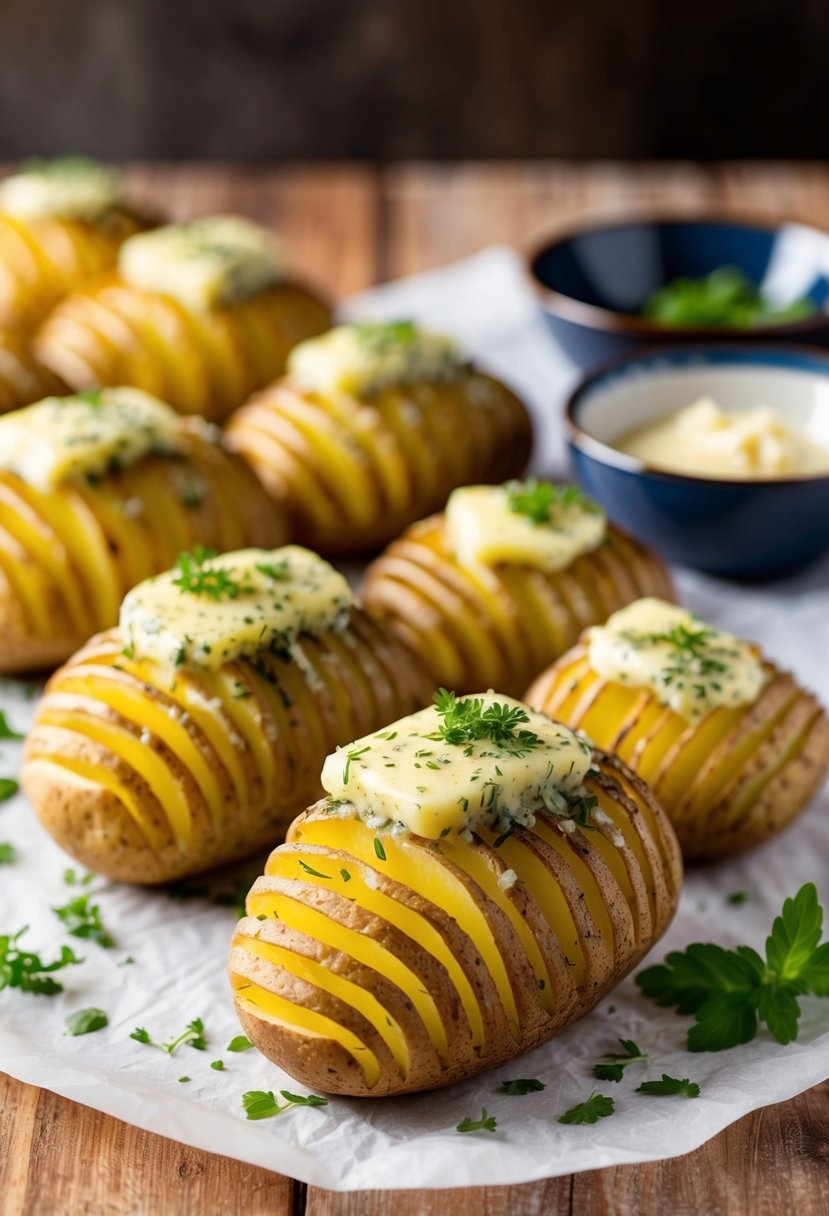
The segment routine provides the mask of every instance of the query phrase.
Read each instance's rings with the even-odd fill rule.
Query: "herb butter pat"
[[[510,698],[490,692],[480,696],[457,698],[441,689],[433,705],[330,754],[323,765],[322,784],[336,813],[356,815],[378,826],[386,822],[432,840],[484,826],[500,829],[520,824],[531,825],[542,808],[567,817],[569,801],[579,799],[591,765],[591,751],[587,743],[570,730]]]
[[[132,465],[150,453],[174,454],[181,449],[183,433],[180,416],[158,399],[138,389],[119,387],[67,398],[50,398],[0,417],[0,468],[16,475],[39,491],[48,492],[67,480],[81,478],[94,479],[116,469]],[[204,425],[205,435],[212,434],[212,429]]]
[[[118,267],[122,280],[137,290],[170,295],[192,310],[198,312],[232,304],[251,297],[272,286],[282,278],[282,258],[277,240],[270,231],[248,220],[231,216],[215,216],[163,227],[131,237],[121,246]]]
[[[448,543],[460,563],[466,567],[521,564],[552,572],[566,568],[579,556],[598,547],[606,537],[606,519],[599,507],[584,497],[576,487],[555,485],[531,479],[526,482],[510,482],[503,486],[473,486],[455,490],[449,498],[446,510],[446,527]]]
[[[450,337],[421,328],[409,320],[385,323],[364,323],[335,327],[320,337],[308,340],[295,347],[288,359],[288,373],[300,389],[325,395],[348,395],[360,398],[369,397],[387,388],[417,384],[448,382],[459,378],[464,372],[465,364],[456,342]]]
[[[346,628],[353,597],[346,581],[333,567],[310,551],[295,545],[273,550],[247,549],[219,556],[203,550],[181,555],[174,569],[142,583],[129,592],[122,605],[120,619],[127,654],[166,665],[216,669],[233,660],[271,649],[293,656],[301,633],[317,634]]]
[[[593,670],[603,678],[630,687],[651,689],[660,702],[688,720],[697,720],[718,707],[733,708],[752,703],[757,697],[767,677],[762,664],[751,646],[728,633],[706,625],[678,606],[651,597],[637,601],[612,615],[604,626],[589,631],[588,660]]]
[[[0,183],[0,211],[21,220],[35,221],[53,218],[94,222],[100,219],[117,204],[119,197],[118,177],[114,170],[93,160],[82,157],[68,157],[49,161],[33,161]]]

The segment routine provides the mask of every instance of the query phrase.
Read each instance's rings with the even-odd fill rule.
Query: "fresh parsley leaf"
[[[129,1037],[140,1043],[151,1046],[171,1056],[175,1053],[179,1046],[185,1044],[203,1052],[207,1047],[207,1041],[204,1032],[204,1026],[201,1019],[197,1018],[188,1024],[185,1030],[175,1038],[166,1043],[160,1043],[152,1039],[148,1031],[142,1027],[137,1027]]]
[[[542,743],[542,739],[532,731],[517,728],[530,720],[522,706],[511,706],[505,703],[494,702],[485,708],[482,699],[473,697],[458,698],[453,692],[440,688],[434,698],[435,708],[443,720],[437,731],[425,737],[455,745],[459,745],[485,739],[491,741],[502,753],[520,757]]]
[[[0,842],[0,865],[4,865],[13,864],[16,860],[17,856],[15,846],[8,842]]]
[[[314,1094],[304,1096],[294,1095],[282,1089],[279,1094],[286,1100],[280,1105],[272,1091],[249,1091],[242,1095],[242,1103],[248,1120],[257,1120],[276,1116],[293,1106],[312,1106],[317,1107],[327,1105],[327,1099]]]
[[[63,871],[63,881],[65,885],[87,887],[94,881],[95,875],[91,871],[80,875],[72,868],[68,868]]]
[[[575,509],[593,514],[599,513],[599,507],[584,495],[578,487],[573,485],[562,486],[534,478],[529,478],[524,481],[509,481],[505,485],[508,509],[513,513],[524,516],[535,526],[554,524],[557,516]]]
[[[71,965],[83,963],[83,959],[76,956],[69,946],[62,946],[58,958],[49,963],[44,963],[36,953],[21,950],[18,944],[19,940],[28,930],[27,925],[14,934],[0,935],[0,990],[10,987],[40,995],[53,995],[62,990],[62,985],[51,977],[51,973]]]
[[[0,709],[0,740],[8,740],[19,741],[24,739],[24,734],[18,732],[11,727],[7,718],[6,711]]]
[[[482,1107],[480,1119],[475,1120],[468,1116],[463,1119],[456,1127],[456,1131],[460,1133],[469,1133],[484,1130],[494,1133],[497,1127],[497,1119],[493,1116],[489,1116],[486,1109]]]
[[[189,1083],[191,1080],[190,1076],[184,1075],[178,1078],[178,1083]]]
[[[537,1092],[545,1089],[545,1083],[537,1079],[517,1079],[502,1081],[502,1088],[507,1095],[514,1096],[522,1096],[532,1092]]]
[[[263,562],[255,564],[255,569],[269,578],[274,581],[283,581],[289,577],[289,564],[287,560],[283,560],[280,562]]]
[[[67,1035],[78,1036],[92,1033],[104,1028],[108,1025],[108,1018],[106,1012],[98,1008],[92,1007],[74,1012],[67,1017],[65,1022]]]
[[[224,1063],[222,1059],[217,1059],[212,1061],[210,1066],[212,1070],[220,1071],[224,1071]]]
[[[0,777],[0,802],[6,801],[13,797],[19,790],[19,782],[15,779],[4,777]]]
[[[594,1074],[597,1079],[615,1082],[621,1082],[625,1068],[631,1064],[645,1062],[648,1058],[634,1041],[621,1039],[619,1041],[624,1050],[623,1053],[607,1053],[594,1068]]]
[[[607,1117],[613,1114],[615,1110],[615,1100],[594,1090],[587,1100],[572,1107],[558,1119],[558,1123],[569,1124],[594,1124],[601,1118]]]
[[[714,944],[693,944],[684,951],[667,954],[665,962],[641,972],[635,979],[645,995],[664,1007],[674,1007],[679,1014],[693,1014],[695,1021],[688,1034],[688,1048],[693,1051],[717,1051],[748,1042],[756,1036],[759,1021],[765,1022],[771,1035],[783,1045],[797,1038],[800,1009],[797,997],[806,994],[829,997],[829,942],[820,943],[824,915],[814,883],[807,883],[791,898],[786,899],[767,939],[765,960],[752,948],[742,945],[731,951]]]
[[[238,1053],[246,1051],[253,1047],[253,1043],[244,1035],[238,1035],[231,1040],[227,1047],[227,1051],[233,1053]]]
[[[115,941],[102,922],[99,905],[90,903],[90,894],[78,895],[62,907],[53,907],[53,911],[66,928],[70,935],[86,940],[91,940],[106,948],[114,946]]]
[[[688,1079],[677,1079],[663,1073],[660,1080],[644,1082],[638,1086],[635,1092],[653,1096],[664,1095],[679,1095],[689,1098],[697,1098],[700,1094],[700,1087],[698,1083],[692,1082]]]
[[[204,596],[216,601],[237,598],[241,590],[240,586],[225,569],[205,565],[209,560],[217,556],[216,550],[197,545],[192,552],[184,552],[180,554],[173,569],[172,583],[179,588],[180,592]]]

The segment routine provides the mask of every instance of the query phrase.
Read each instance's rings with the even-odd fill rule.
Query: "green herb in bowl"
[[[642,311],[644,316],[668,326],[717,326],[743,328],[798,320],[814,313],[817,307],[807,298],[799,298],[783,308],[777,309],[764,299],[757,286],[736,266],[723,266],[698,279],[677,278],[655,291],[646,301]]]

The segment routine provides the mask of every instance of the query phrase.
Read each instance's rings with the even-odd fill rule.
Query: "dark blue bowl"
[[[568,448],[576,477],[588,495],[601,504],[610,519],[657,550],[667,560],[723,576],[742,579],[768,578],[800,567],[829,549],[829,475],[769,480],[717,480],[658,471],[611,446],[626,432],[672,413],[707,394],[724,408],[741,409],[764,404],[829,448],[829,355],[804,348],[759,348],[744,345],[728,347],[683,347],[653,351],[613,361],[584,378],[567,404]]]
[[[829,234],[797,224],[783,224],[776,227],[730,221],[679,219],[644,219],[585,226],[545,245],[530,262],[531,273],[540,292],[543,311],[553,335],[566,353],[584,369],[612,357],[663,344],[675,345],[687,342],[782,341],[829,346]],[[697,279],[724,265],[736,266],[783,304],[806,295],[822,311],[797,321],[743,328],[664,325],[639,315],[647,299],[657,289],[679,277]]]

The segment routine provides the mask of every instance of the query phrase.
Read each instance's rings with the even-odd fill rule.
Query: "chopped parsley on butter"
[[[300,546],[286,546],[275,550],[248,549],[220,555],[201,549],[181,555],[174,569],[141,583],[128,593],[121,607],[120,620],[127,656],[155,661],[163,665],[215,669],[238,658],[271,649],[298,659],[300,635],[343,630],[347,625],[353,600],[347,581],[326,561]]]
[[[450,337],[420,327],[411,321],[367,322],[335,327],[319,337],[300,343],[291,353],[288,360],[288,373],[298,388],[323,395],[348,395],[360,398],[370,397],[387,388],[418,384],[443,383],[457,379],[465,373],[466,365],[457,343]]]
[[[530,826],[543,809],[566,819],[583,818],[591,812],[596,800],[587,798],[582,784],[591,773],[591,748],[579,735],[517,701],[494,693],[459,698],[441,689],[433,705],[335,751],[324,762],[322,779],[332,813],[360,816],[372,827],[397,829],[435,840],[453,833],[459,834],[484,826],[508,833],[518,825]]]
[[[114,387],[75,396],[50,398],[0,417],[0,468],[15,475],[42,492],[49,492],[65,481],[80,478],[94,480],[108,473],[135,463],[150,453],[173,455],[182,449],[183,433],[180,416],[156,397],[131,387]],[[204,437],[213,438],[215,429],[203,424]]]
[[[502,486],[472,486],[455,490],[449,498],[446,509],[446,533],[448,545],[461,564],[468,567],[521,564],[552,572],[565,569],[578,557],[597,548],[606,538],[606,519],[602,510],[573,486],[556,486],[548,482],[531,479],[524,482],[510,482]]]
[[[732,708],[753,703],[768,677],[753,647],[728,633],[704,624],[684,609],[656,598],[644,598],[611,615],[605,625],[589,630],[588,660],[592,669],[605,679],[628,686],[650,689],[661,703],[688,720],[697,720],[718,707]]]
[[[46,160],[34,160],[27,162],[15,173],[0,183],[0,211],[19,219],[33,221],[53,218],[94,222],[100,219],[118,203],[120,194],[118,176],[114,169],[89,158],[77,156]]]
[[[119,251],[118,271],[125,283],[138,290],[169,295],[196,312],[229,305],[251,297],[272,286],[283,277],[282,256],[278,241],[270,230],[243,218],[231,216],[214,216],[162,227],[130,237]]]

